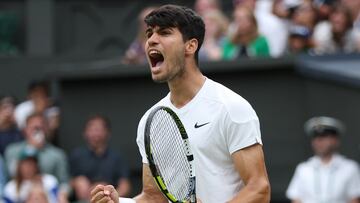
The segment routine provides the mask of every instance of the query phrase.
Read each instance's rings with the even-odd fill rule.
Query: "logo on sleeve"
[[[199,128],[204,126],[210,123],[211,122],[207,122],[202,124],[195,123],[194,128]]]

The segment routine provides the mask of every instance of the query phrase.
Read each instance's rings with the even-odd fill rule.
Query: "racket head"
[[[145,141],[145,149],[150,169],[156,183],[161,191],[171,202],[182,203],[189,202],[193,203],[196,202],[195,187],[195,172],[193,164],[193,155],[190,147],[187,133],[183,124],[175,112],[168,107],[162,106],[158,106],[151,111],[146,121],[144,141]]]

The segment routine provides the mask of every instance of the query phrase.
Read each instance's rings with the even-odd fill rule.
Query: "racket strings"
[[[153,118],[150,128],[151,148],[156,166],[163,179],[168,190],[175,198],[180,200],[184,200],[188,198],[189,191],[189,187],[190,167],[186,157],[186,151],[184,147],[184,142],[179,131],[177,126],[175,122],[172,118],[166,111],[163,110],[156,113]]]

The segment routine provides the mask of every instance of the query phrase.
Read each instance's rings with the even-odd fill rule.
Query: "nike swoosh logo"
[[[211,122],[206,122],[208,123],[199,124],[199,126],[197,122],[194,126],[195,128],[199,128],[206,125],[210,123]]]

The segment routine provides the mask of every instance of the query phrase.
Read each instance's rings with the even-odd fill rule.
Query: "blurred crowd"
[[[360,53],[360,0],[233,0],[233,11],[229,13],[222,12],[221,1],[217,0],[195,0],[194,8],[200,16],[201,15],[205,23],[206,29],[205,39],[199,54],[200,61],[235,60],[241,57],[278,57],[296,54],[304,54],[317,55],[341,53]],[[126,52],[122,61],[127,64],[141,64],[146,62],[146,57],[143,48],[146,40],[145,31],[145,26],[143,22],[144,16],[151,11],[154,7],[147,7],[138,15],[138,35]]]
[[[76,147],[71,153],[66,153],[58,144],[58,131],[60,124],[60,109],[50,96],[49,91],[49,82],[42,80],[37,80],[28,85],[28,100],[18,103],[12,96],[0,96],[0,203],[46,203],[89,202],[90,192],[92,186],[99,183],[115,185],[122,196],[129,195],[131,188],[128,168],[118,151],[110,148],[108,143],[111,132],[111,123],[105,116],[98,114],[93,115],[87,118],[83,129],[84,145]]]

